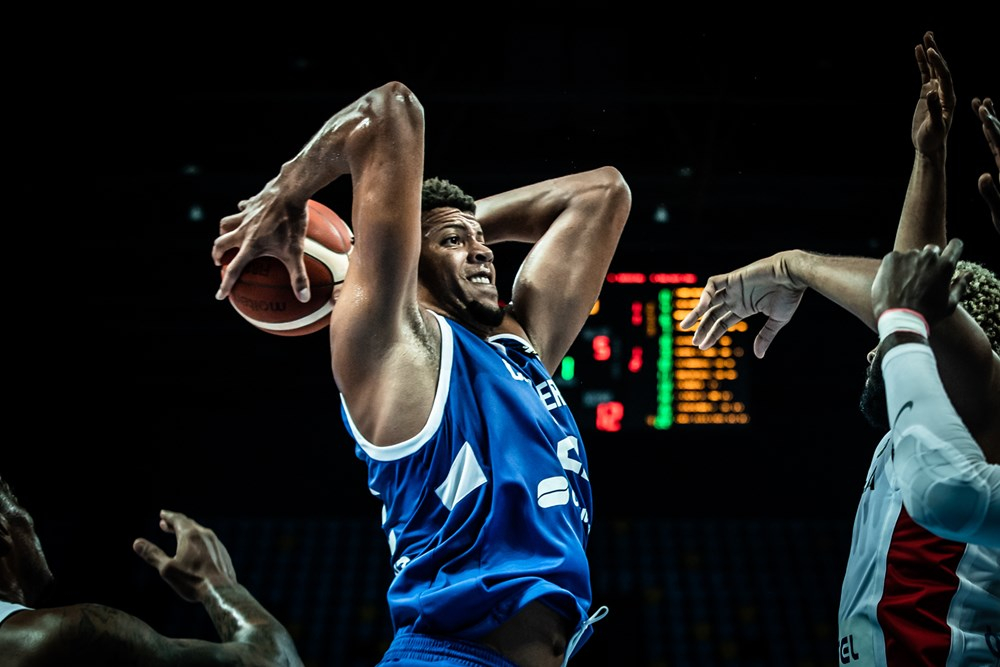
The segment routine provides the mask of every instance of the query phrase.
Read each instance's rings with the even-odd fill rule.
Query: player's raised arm
[[[631,208],[631,192],[620,172],[612,167],[603,167],[522,187],[477,201],[478,217],[488,244],[516,241],[534,244],[514,280],[512,298],[512,315],[551,372],[557,366],[579,332],[599,294]]]
[[[256,194],[240,202],[237,212],[223,218],[220,223],[220,234],[213,243],[212,256],[217,266],[221,265],[223,256],[231,249],[238,249],[223,277],[216,296],[220,300],[227,297],[234,283],[251,259],[264,255],[276,257],[285,264],[298,298],[303,302],[309,300],[309,285],[303,259],[307,201],[318,191],[342,175],[351,174],[352,180],[372,164],[383,164],[387,168],[375,170],[379,176],[390,180],[402,169],[381,163],[389,149],[375,139],[400,126],[395,125],[387,131],[387,125],[400,117],[395,110],[405,107],[422,116],[419,104],[407,88],[397,82],[390,82],[365,94],[333,115],[295,156],[283,164],[279,172]],[[422,151],[412,156],[400,151],[392,156],[411,171],[422,172]],[[356,199],[354,214],[358,213],[359,203]],[[359,192],[359,184],[355,181],[355,193]]]

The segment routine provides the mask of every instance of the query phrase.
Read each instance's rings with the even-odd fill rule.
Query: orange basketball
[[[310,284],[311,298],[307,303],[300,302],[295,296],[287,270],[281,261],[270,256],[257,257],[248,264],[231,290],[229,300],[235,311],[259,330],[282,336],[301,336],[321,330],[329,325],[329,318],[348,268],[349,255],[353,247],[353,231],[333,210],[318,202],[310,199],[307,204],[307,227],[304,262]],[[224,256],[222,264],[223,273],[236,252],[234,248]]]

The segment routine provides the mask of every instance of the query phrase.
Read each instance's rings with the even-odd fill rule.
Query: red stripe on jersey
[[[883,595],[879,603],[877,616],[885,638],[887,665],[917,667],[945,666],[950,649],[951,635],[947,620],[948,611],[958,587],[957,567],[966,547],[964,543],[946,540],[936,536],[914,522],[902,507],[894,529],[887,557]]]

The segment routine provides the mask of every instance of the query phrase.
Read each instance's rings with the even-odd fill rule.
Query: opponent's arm
[[[893,459],[905,506],[913,520],[943,538],[1000,547],[1000,465],[990,463],[949,400],[937,370],[935,359],[926,341],[905,343],[901,337],[883,357],[882,366],[890,422],[893,428]]]
[[[477,218],[482,226],[487,244],[515,241],[533,244],[517,274],[512,293],[512,315],[549,370],[553,372],[581,329],[599,294],[631,208],[631,192],[620,172],[612,167],[603,167],[522,187],[477,201]]]
[[[914,159],[894,242],[894,250],[920,248],[929,243],[943,247],[946,242],[946,159],[947,140],[956,105],[956,99],[950,71],[937,46],[932,32],[925,32],[922,43],[915,46],[915,56],[921,78],[921,88],[911,123],[911,139],[915,150]]]
[[[692,342],[704,350],[716,343],[728,329],[750,316],[762,314],[768,318],[754,340],[754,353],[762,359],[778,332],[790,321],[807,289],[813,289],[853,314],[874,330],[874,320],[871,310],[871,282],[878,268],[878,261],[870,258],[833,256],[799,250],[780,252],[725,274],[716,275],[709,278],[697,304],[680,323],[681,328],[688,329],[698,323]]]
[[[134,543],[134,550],[157,570],[183,599],[201,603],[211,617],[222,642],[168,638],[158,633],[143,621],[123,611],[97,604],[82,604],[46,609],[32,609],[16,612],[0,626],[0,653],[4,658],[4,665],[65,665],[69,664],[136,665],[159,667],[198,665],[299,666],[303,664],[288,632],[236,579],[228,551],[213,532],[182,514],[163,510],[160,523],[161,530],[177,534],[177,554],[170,558],[160,548],[141,538]]]
[[[1000,546],[1000,465],[989,463],[981,447],[954,408],[939,375],[936,359],[927,339],[933,325],[954,315],[967,284],[967,274],[951,280],[963,246],[959,239],[953,239],[940,254],[936,246],[929,246],[920,251],[894,252],[885,256],[872,286],[873,311],[878,319],[881,359],[889,419],[893,429],[893,458],[906,509],[916,522],[944,538],[993,546]]]

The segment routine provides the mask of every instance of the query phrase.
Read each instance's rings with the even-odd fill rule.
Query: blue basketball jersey
[[[383,503],[383,526],[395,575],[387,595],[394,630],[475,639],[497,627],[535,599],[558,611],[587,636],[593,631],[585,626],[592,595],[586,549],[592,517],[592,498],[586,457],[577,424],[547,370],[527,341],[509,334],[484,340],[456,323],[437,315],[441,331],[441,362],[437,390],[430,416],[420,433],[405,442],[376,448],[359,434],[342,399],[342,418],[356,442],[355,454],[367,464],[369,490]]]

